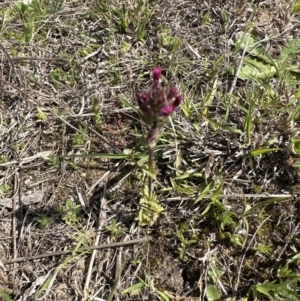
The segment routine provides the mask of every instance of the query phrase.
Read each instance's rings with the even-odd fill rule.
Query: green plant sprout
[[[101,126],[102,124],[102,119],[100,114],[99,99],[95,98],[93,98],[92,101],[92,111],[94,115],[93,114],[93,119],[95,123],[97,126]]]
[[[53,220],[51,219],[53,218],[49,217],[45,214],[41,214],[41,215],[37,220],[38,224],[40,228],[47,228],[51,225]]]
[[[178,229],[175,234],[176,238],[180,241],[180,245],[178,248],[177,252],[181,260],[185,261],[188,260],[188,257],[186,253],[188,252],[188,247],[191,245],[196,244],[199,240],[198,236],[195,234],[190,235],[186,235],[182,232],[184,232],[184,229]],[[187,237],[188,236],[190,237]]]
[[[162,28],[158,31],[157,36],[158,34],[158,40],[161,46],[165,48],[172,50],[170,51],[175,51],[179,48],[181,44],[181,40],[179,38],[172,35],[171,34],[171,29],[169,28]]]
[[[122,229],[122,224],[120,222],[118,223],[115,218],[113,218],[110,223],[109,225],[105,226],[106,230],[110,231],[111,236],[114,237],[119,236],[117,235],[121,235],[125,232]]]
[[[58,166],[60,162],[59,157],[56,155],[52,155],[48,157],[44,156],[42,156],[43,160],[45,161],[48,166]]]
[[[6,154],[2,155],[0,155],[0,164],[7,163],[9,158],[10,157]]]
[[[36,116],[38,120],[38,121],[45,122],[47,120],[47,116],[42,109],[38,106],[37,105],[37,109],[36,107],[37,111]]]
[[[79,205],[74,204],[74,203],[71,199],[67,199],[65,206],[61,205],[61,203],[58,207],[58,212],[61,213],[62,217],[62,219],[67,225],[71,225],[77,222],[79,218],[79,214],[81,211],[81,206]]]
[[[8,185],[4,183],[5,184],[0,185],[0,196],[4,194],[7,195],[9,195],[10,191],[11,191],[9,185]]]
[[[87,132],[87,128],[88,127],[79,125],[79,129],[72,138],[72,143],[75,147],[80,148],[84,146],[85,140],[85,136]]]

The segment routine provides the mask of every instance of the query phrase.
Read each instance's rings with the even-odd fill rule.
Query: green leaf
[[[97,154],[93,154],[75,155],[64,155],[59,157],[72,158],[96,158],[113,159],[126,159],[131,155],[125,154],[113,154],[95,153]]]
[[[206,115],[208,111],[208,108],[212,103],[214,99],[217,89],[218,78],[216,78],[214,82],[211,90],[210,91],[210,92],[204,101],[204,105],[205,104],[203,109],[203,113],[201,114]]]
[[[213,203],[209,203],[201,214],[201,216],[205,215],[211,208]]]
[[[292,257],[291,261],[295,261],[300,260],[300,253],[296,254],[296,255]]]
[[[284,197],[273,197],[275,198],[268,199],[261,202],[260,202],[243,213],[243,217],[246,217],[252,214],[258,209],[267,205],[281,201],[287,199]]]
[[[13,299],[11,299],[11,298],[8,294],[1,290],[0,291],[0,295],[3,299],[5,301],[13,301]]]
[[[214,193],[212,194],[211,199],[214,203],[216,201],[218,197],[221,192],[225,179],[222,179],[221,183],[220,184]]]
[[[266,296],[268,296],[272,301],[272,296],[269,294],[268,289],[267,290],[264,286],[260,285],[255,285],[251,288],[254,290],[257,292],[258,292]]]
[[[278,59],[283,62],[290,61],[296,56],[294,55],[300,54],[300,39],[294,39],[290,41],[289,42],[285,47],[283,47],[281,51]]]
[[[144,283],[140,282],[138,283],[137,283],[127,288],[120,293],[123,295],[127,293],[134,294],[135,294],[139,293],[141,290],[141,289],[144,285]]]
[[[292,148],[292,152],[295,154],[300,155],[300,139],[296,137],[292,137],[291,140],[292,146],[291,144]]]
[[[264,62],[260,59],[253,57],[246,57],[244,60],[244,65],[241,69],[237,76],[239,79],[246,80],[255,78],[260,79],[258,78],[263,79],[272,77],[276,74],[277,70],[275,67],[269,64]]]
[[[211,190],[214,186],[215,185],[215,181],[211,181],[201,192],[200,194],[195,201],[195,204],[202,200]]]
[[[251,155],[254,156],[259,156],[259,155],[268,153],[276,151],[281,150],[280,148],[258,148],[260,149],[256,149],[252,151],[251,150]]]
[[[240,34],[240,38],[237,39],[235,43],[235,45],[236,49],[240,49],[244,50],[246,47],[246,50],[248,53],[255,54],[255,48],[256,50],[257,46],[257,43],[251,35],[250,33],[246,32],[246,33],[241,32]],[[253,52],[254,52],[254,53],[250,53]]]
[[[162,300],[169,301],[170,300],[165,293],[160,291],[156,290],[158,294],[159,294],[162,299]]]
[[[218,291],[215,287],[216,286],[211,285],[208,285],[206,289],[206,296],[208,300],[209,301],[216,301],[220,300],[220,295]]]
[[[203,174],[201,173],[195,172],[193,171],[191,172],[188,171],[186,172],[181,175],[175,177],[174,180],[181,180],[189,178],[203,178]]]

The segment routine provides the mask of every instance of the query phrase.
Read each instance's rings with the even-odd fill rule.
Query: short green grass
[[[28,288],[40,278],[36,294],[28,296],[33,300],[43,297],[48,300],[71,300],[79,295],[85,300],[131,300],[147,298],[153,300],[214,300],[241,301],[262,300],[291,301],[300,300],[299,206],[300,140],[299,133],[300,97],[300,41],[298,37],[300,14],[299,1],[268,1],[258,4],[254,0],[239,4],[234,1],[180,1],[123,0],[61,1],[34,0],[28,3],[5,1],[0,4],[1,87],[0,110],[0,222],[1,236],[0,259],[9,259],[71,249],[72,255],[51,257],[6,266],[0,277],[0,295],[5,300],[13,300],[30,293]],[[148,154],[143,142],[147,127],[138,119],[136,95],[149,87],[151,68],[161,65],[163,83],[176,86],[185,99],[168,125],[154,151],[157,175],[153,180],[156,199],[151,205],[143,196],[148,189],[145,179],[152,174],[147,169]],[[144,245],[97,251],[95,259],[90,252],[77,251],[82,247],[138,238],[151,235],[152,241]],[[45,194],[42,203],[20,206],[27,196],[41,190]],[[14,199],[15,207],[8,205]]]

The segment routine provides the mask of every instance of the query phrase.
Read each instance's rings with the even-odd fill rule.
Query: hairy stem
[[[152,146],[149,145],[148,154],[149,152],[148,168],[150,174],[154,173],[154,159],[153,150]],[[149,174],[148,177],[148,195],[150,201],[152,198],[152,178]]]

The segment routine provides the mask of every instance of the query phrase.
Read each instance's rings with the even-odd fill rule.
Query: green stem
[[[149,152],[148,169],[149,173],[154,173],[154,160],[153,149],[149,144],[148,154]],[[153,199],[152,198],[152,178],[149,174],[148,177],[148,190],[149,200]]]

